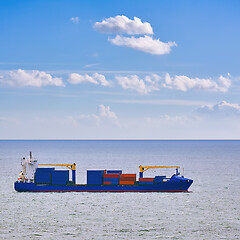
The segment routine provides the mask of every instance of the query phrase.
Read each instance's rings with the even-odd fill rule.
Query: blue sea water
[[[0,161],[1,165],[0,184],[1,199],[0,204],[0,239],[7,239],[240,239],[240,141],[0,141]],[[37,158],[39,163],[77,163],[77,183],[86,183],[86,169],[121,169],[127,173],[138,173],[138,165],[179,165],[184,168],[184,176],[195,180],[190,188],[191,193],[39,193],[19,193],[14,191],[13,184],[17,178],[20,170],[20,159],[29,154],[29,150],[33,152],[33,156]],[[171,176],[173,170],[148,170],[144,176],[166,175]]]

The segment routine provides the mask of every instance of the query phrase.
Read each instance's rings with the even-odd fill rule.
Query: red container
[[[120,178],[119,180],[122,181],[136,181],[136,178],[132,177],[127,177],[129,178],[123,177],[125,178],[121,177]]]
[[[103,184],[106,185],[111,185],[111,181],[104,181]]]
[[[135,181],[120,181],[119,184],[122,185],[134,185],[135,183]]]
[[[127,177],[136,178],[136,174],[121,174],[121,177],[125,177],[123,178]]]
[[[154,178],[139,178],[139,181],[146,181],[149,182],[147,181],[151,182],[154,181]]]
[[[106,178],[119,178],[119,175],[121,174],[104,174],[103,177]]]

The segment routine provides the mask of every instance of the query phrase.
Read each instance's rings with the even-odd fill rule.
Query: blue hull
[[[192,184],[193,180],[175,176],[173,176],[169,181],[160,183],[156,183],[152,185],[137,185],[139,184],[133,185],[66,185],[62,186],[52,185],[36,185],[35,183],[31,183],[15,182],[14,186],[16,191],[21,192],[186,192],[190,186]]]

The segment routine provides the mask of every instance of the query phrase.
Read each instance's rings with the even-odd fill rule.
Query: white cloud
[[[119,127],[121,126],[118,120],[118,118],[115,112],[111,111],[110,107],[101,104],[101,105],[98,106],[98,113],[96,114],[82,114],[78,116],[74,117],[70,116],[68,118],[74,125],[78,125],[76,124],[80,123],[85,125],[89,125],[93,127],[96,126],[109,126],[113,125]]]
[[[115,113],[111,111],[109,106],[105,106],[101,104],[101,105],[98,106],[99,111],[99,115],[100,117],[104,117],[108,118],[117,119],[117,117]]]
[[[81,75],[77,73],[71,73],[69,76],[68,81],[69,83],[74,84],[89,83],[98,84],[98,81],[96,80],[92,77],[87,74],[83,75]]]
[[[151,35],[153,34],[153,30],[149,22],[142,22],[140,18],[134,17],[133,21],[127,17],[123,15],[121,16],[119,15],[117,16],[104,19],[102,22],[97,22],[94,24],[94,28],[100,32],[105,33],[117,33],[133,35],[145,34],[149,34]]]
[[[119,85],[124,89],[131,89],[143,94],[146,94],[153,91],[158,91],[159,89],[158,82],[160,79],[160,77],[156,74],[155,74],[151,76],[146,76],[145,79],[140,79],[139,76],[135,75],[125,76],[117,76],[115,77],[118,82]]]
[[[105,33],[110,33],[108,34],[115,33],[119,34],[138,35],[145,35],[137,38],[133,36],[127,37],[118,35],[114,38],[107,39],[113,44],[119,46],[124,46],[155,55],[161,55],[170,53],[172,47],[178,45],[174,42],[170,41],[166,43],[163,42],[158,39],[154,39],[147,35],[153,35],[153,30],[149,22],[142,22],[141,19],[136,17],[132,20],[123,15],[121,16],[117,16],[104,19],[102,22],[96,22],[93,27],[100,32]]]
[[[211,116],[222,116],[229,117],[236,116],[240,116],[240,105],[238,104],[232,104],[225,101],[220,101],[222,102],[217,103],[214,105],[204,105],[197,109],[196,110],[197,113],[210,115]]]
[[[106,86],[110,87],[113,86],[112,82],[106,80],[105,76],[101,74],[95,73],[91,76],[87,74],[82,75],[77,73],[73,73],[69,75],[68,82],[72,84],[77,84],[88,83],[97,84],[95,85],[101,84],[102,86]]]
[[[59,86],[65,86],[62,80],[62,78],[53,77],[49,74],[45,72],[36,70],[33,70],[27,71],[20,69],[12,71],[10,71],[5,73],[4,75],[0,76],[0,83],[4,85],[8,85],[12,87],[22,87],[26,86],[35,87],[50,86],[48,85]]]
[[[174,42],[170,42],[166,43],[162,42],[158,39],[154,39],[151,37],[146,35],[143,37],[136,38],[132,36],[133,37],[125,37],[118,35],[114,38],[109,40],[111,43],[120,46],[124,46],[145,52],[155,55],[161,55],[170,53],[172,47],[178,45]]]
[[[101,104],[101,105],[98,106],[98,112],[99,120],[98,124],[100,125],[104,125],[109,126],[113,124],[114,125],[118,127],[121,127],[121,125],[118,120],[117,116],[115,112],[111,111],[109,106],[105,106]]]
[[[231,81],[229,78],[221,76],[215,81],[211,79],[191,78],[190,78],[186,76],[176,76],[172,77],[167,73],[165,77],[165,81],[162,85],[162,86],[167,88],[180,90],[183,91],[187,91],[191,89],[206,90],[215,91],[226,92],[231,85]]]
[[[79,23],[79,17],[73,17],[69,19],[71,20],[69,21],[71,21],[75,23]]]
[[[112,87],[111,86],[113,85],[112,82],[106,80],[105,76],[101,74],[96,73],[92,76],[99,81],[101,85],[106,86]]]
[[[149,83],[154,84],[162,79],[161,78],[159,75],[152,73],[151,76],[145,76],[145,81]]]
[[[227,75],[229,77],[225,77],[221,75],[220,76],[218,79],[219,83],[225,88],[228,89],[231,85],[231,80],[229,79],[231,76],[229,72]]]

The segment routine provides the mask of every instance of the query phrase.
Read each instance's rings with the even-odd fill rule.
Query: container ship
[[[31,152],[28,158],[22,157],[21,162],[22,170],[19,174],[18,180],[14,184],[15,190],[19,192],[187,192],[190,186],[193,182],[193,180],[180,176],[179,166],[139,166],[139,177],[137,181],[136,174],[123,173],[122,170],[87,170],[87,184],[76,184],[76,164],[38,164],[37,159],[33,158]],[[177,171],[169,179],[165,176],[156,176],[152,178],[142,176],[144,172],[150,169],[156,169],[158,168],[173,168]],[[54,168],[59,166],[62,167],[66,167],[70,170],[57,170]]]

